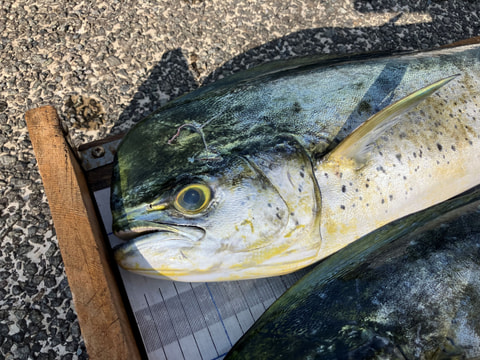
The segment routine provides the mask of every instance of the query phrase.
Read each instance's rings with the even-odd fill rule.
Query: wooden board
[[[85,178],[80,166],[65,139],[55,110],[51,105],[27,111],[25,118],[52,215],[59,245],[79,322],[90,359],[140,359],[140,355],[123,301],[112,267],[107,246]]]

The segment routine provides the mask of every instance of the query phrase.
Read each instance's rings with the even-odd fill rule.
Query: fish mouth
[[[164,223],[160,223],[153,221],[137,221],[130,223],[126,226],[119,226],[114,224],[114,235],[125,240],[129,240],[141,237],[143,235],[163,232],[181,235],[192,241],[197,241],[205,235],[205,231],[199,227],[183,225],[179,225]]]
[[[192,249],[196,248],[201,240],[205,237],[205,230],[201,228],[192,226],[185,226],[142,222],[141,224],[135,224],[128,229],[115,232],[123,238],[130,238],[130,240],[114,248],[114,257],[116,261],[123,269],[147,275],[163,276],[168,277],[170,273],[178,271],[185,268],[185,263],[189,261],[187,253]]]

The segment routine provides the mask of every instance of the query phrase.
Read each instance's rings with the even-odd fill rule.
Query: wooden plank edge
[[[65,140],[55,109],[50,106],[29,110],[25,116],[28,129],[52,215],[59,245],[81,330],[90,359],[137,359],[141,358],[117,282],[109,260],[109,249],[96,214],[96,210],[83,173],[72,151]]]
[[[462,40],[457,41],[452,43],[441,46],[441,48],[451,48],[460,46],[471,45],[479,44],[480,42],[480,36],[476,36],[474,37]]]
[[[121,140],[126,134],[127,133],[119,133],[121,134],[112,135],[102,139],[96,140],[93,141],[85,144],[80,144],[78,147],[78,151],[84,151],[93,147],[100,146],[107,144],[108,144],[117,140]]]

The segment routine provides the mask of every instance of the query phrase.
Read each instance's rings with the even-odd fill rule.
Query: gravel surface
[[[25,110],[48,104],[56,107],[76,145],[124,131],[144,115],[173,98],[226,75],[271,60],[315,53],[345,53],[386,50],[424,49],[480,35],[480,3],[474,0],[362,1],[347,0],[225,1],[214,0],[132,1],[18,1],[0,0],[0,322],[0,359],[84,359],[88,357],[73,305],[49,210],[24,120]]]

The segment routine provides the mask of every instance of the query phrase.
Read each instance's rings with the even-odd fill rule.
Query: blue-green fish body
[[[213,281],[263,277],[288,273],[318,261],[388,222],[443,201],[480,183],[480,123],[477,119],[480,99],[480,46],[468,46],[430,52],[390,57],[300,59],[292,62],[268,64],[199,89],[168,104],[138,124],[127,134],[118,150],[112,186],[112,209],[115,233],[123,238],[136,237],[116,250],[116,259],[122,267],[139,273],[185,281]]]
[[[226,359],[230,360],[239,359],[357,359],[480,359],[480,187],[472,191],[454,199],[391,223],[356,241],[319,264],[278,299],[257,321],[232,349]]]

